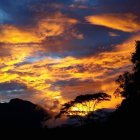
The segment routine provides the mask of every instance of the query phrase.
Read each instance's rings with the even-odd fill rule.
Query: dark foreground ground
[[[112,136],[112,134],[114,138],[123,135],[128,136],[130,135],[134,137],[140,134],[139,130],[140,126],[140,113],[139,115],[140,109],[139,111],[140,103],[139,98],[134,98],[136,99],[124,100],[121,106],[113,113],[111,115],[107,121],[103,123],[98,123],[92,122],[79,127],[72,126],[70,127],[59,127],[51,129],[47,128],[42,128],[42,122],[44,119],[46,120],[50,118],[49,114],[43,109],[40,107],[27,101],[25,101],[18,99],[14,99],[12,100],[8,103],[1,103],[0,106],[0,125],[1,133],[6,132],[6,133],[12,135],[8,132],[11,132],[13,136],[15,133],[16,135],[20,134],[24,138],[25,134],[29,134],[35,137],[35,136],[46,137],[52,137],[50,138],[57,137],[62,137],[66,139],[73,138],[76,136],[81,137],[85,137],[97,138],[101,137],[108,138]],[[5,135],[5,137],[7,136],[9,135]]]

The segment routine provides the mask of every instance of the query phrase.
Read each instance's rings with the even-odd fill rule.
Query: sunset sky
[[[0,102],[6,102],[13,98],[19,98],[28,100],[41,105],[52,112],[58,111],[61,105],[66,102],[73,99],[77,96],[83,94],[88,94],[100,92],[105,92],[112,95],[116,88],[115,79],[124,72],[131,70],[132,66],[130,61],[131,55],[134,50],[135,40],[140,39],[140,13],[139,8],[140,4],[140,0],[0,0]],[[101,107],[115,107],[122,99],[112,97],[112,101],[103,103]]]

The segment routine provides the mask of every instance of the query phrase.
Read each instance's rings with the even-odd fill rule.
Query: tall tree
[[[132,54],[132,58],[131,60],[133,64],[133,72],[129,73],[131,72],[127,72],[122,75],[120,75],[118,79],[116,81],[119,85],[118,89],[116,90],[117,92],[115,93],[118,93],[122,95],[123,97],[127,98],[136,97],[134,96],[139,96],[140,94],[140,41],[136,41],[135,53]]]
[[[131,60],[133,64],[133,70],[130,74],[130,72],[125,73],[122,75],[117,79],[117,82],[119,85],[118,91],[119,90],[121,91],[116,93],[119,94],[120,94],[125,98],[121,104],[118,108],[110,117],[109,124],[108,126],[111,126],[111,130],[115,125],[118,131],[118,128],[126,131],[127,133],[127,130],[131,130],[129,131],[132,132],[131,129],[132,127],[134,131],[135,130],[140,126],[140,41],[136,41],[136,44],[135,53],[132,54],[132,58]]]

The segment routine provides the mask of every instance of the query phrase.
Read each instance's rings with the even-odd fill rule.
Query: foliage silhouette
[[[95,94],[89,94],[77,96],[74,100],[64,104],[62,107],[60,113],[55,117],[57,118],[61,117],[61,115],[65,114],[65,115],[73,117],[74,116],[81,116],[78,114],[81,114],[82,112],[83,116],[87,115],[95,110],[97,104],[101,102],[101,101],[110,100],[111,96],[105,93],[97,93]],[[76,111],[71,111],[72,106],[73,107],[76,107]],[[85,110],[84,111],[84,106],[87,109]],[[79,108],[78,106],[79,104]]]
[[[120,75],[118,79],[116,81],[119,85],[119,86],[116,91],[115,93],[119,94],[117,93],[122,94],[120,95],[126,98],[130,98],[132,97],[139,96],[140,94],[140,41],[136,41],[136,49],[135,53],[132,54],[132,58],[131,60],[134,66],[133,68],[133,72],[129,73],[131,72],[127,72],[122,75]]]
[[[120,130],[124,130],[124,129],[132,132],[131,128],[136,131],[136,128],[140,126],[140,41],[136,41],[136,49],[135,53],[132,54],[132,58],[131,60],[133,64],[133,71],[131,72],[127,72],[122,75],[117,79],[117,83],[119,84],[119,88],[116,90],[120,92],[116,93],[119,94],[125,98],[120,106],[110,117],[108,123],[107,121],[107,126],[108,124],[109,128],[119,127]]]

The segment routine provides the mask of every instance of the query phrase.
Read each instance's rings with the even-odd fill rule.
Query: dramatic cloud
[[[97,25],[103,26],[114,29],[119,30],[126,32],[136,32],[140,30],[140,22],[138,22],[138,17],[132,14],[129,13],[125,14],[111,13],[109,14],[102,14],[90,16],[86,17],[87,21],[92,24]]]
[[[13,52],[10,58],[12,58],[2,62],[3,66],[1,69],[1,78],[0,82],[2,83],[10,81],[16,81],[25,85],[28,89],[33,90],[35,94],[32,100],[50,108],[52,108],[57,100],[59,104],[65,102],[70,99],[72,99],[76,96],[80,94],[90,93],[94,93],[100,91],[106,92],[112,94],[116,87],[114,81],[119,74],[130,69],[131,71],[130,58],[131,54],[134,50],[134,40],[137,40],[139,38],[139,34],[129,39],[122,44],[116,46],[112,51],[108,52],[103,52],[91,57],[81,58],[82,59],[71,57],[59,58],[55,58],[47,57],[42,60],[35,61],[31,61],[27,63],[20,63],[25,61],[25,56],[23,55],[20,59],[21,55],[16,56],[16,62],[11,60],[15,53]],[[113,98],[113,102],[109,104],[106,104],[106,106],[112,105],[116,105],[121,100]],[[27,50],[26,56],[34,54],[32,49],[29,49],[33,52],[31,53]],[[27,47],[23,47],[24,49]]]
[[[60,13],[57,13],[53,16],[49,17],[45,19],[41,19],[37,24],[35,27],[22,27],[22,28],[14,26],[15,25],[0,25],[0,42],[9,43],[38,43],[44,40],[49,37],[53,36],[57,36],[62,34],[62,33],[70,28],[70,26],[74,25],[75,24],[79,22],[75,19],[71,18],[69,18],[65,16]],[[80,35],[79,38],[81,37]]]

